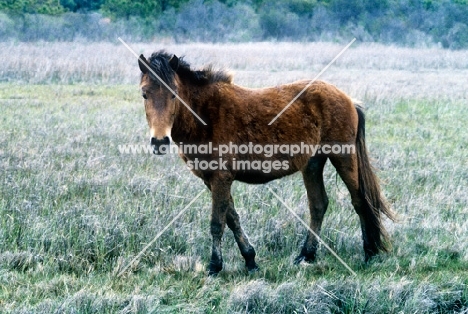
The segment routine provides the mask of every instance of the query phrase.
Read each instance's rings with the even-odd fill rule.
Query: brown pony
[[[370,164],[365,143],[365,120],[361,108],[355,106],[348,96],[334,86],[320,81],[315,82],[271,125],[267,124],[311,81],[301,81],[274,87],[259,89],[251,89],[232,84],[230,74],[208,68],[197,71],[192,70],[187,62],[163,51],[152,53],[147,61],[142,54],[139,59],[139,67],[142,73],[140,86],[144,100],[147,120],[150,128],[151,144],[156,154],[160,154],[162,146],[169,144],[171,139],[180,147],[187,144],[210,145],[214,147],[242,145],[259,146],[287,144],[318,145],[326,143],[353,143],[355,150],[347,154],[314,154],[309,151],[296,153],[276,151],[270,154],[258,154],[232,149],[221,155],[215,148],[210,152],[180,152],[181,158],[191,167],[194,174],[202,179],[212,193],[212,212],[211,217],[212,253],[208,270],[211,275],[217,274],[223,267],[221,248],[222,237],[226,224],[231,229],[249,271],[258,270],[255,260],[255,251],[241,227],[231,194],[231,186],[234,180],[255,184],[265,183],[301,170],[307,193],[311,218],[310,227],[315,233],[319,234],[328,203],[323,180],[324,163],[329,159],[348,188],[354,208],[359,216],[362,230],[366,262],[381,250],[388,250],[387,234],[381,220],[383,214],[393,220],[394,215],[381,194],[379,184]],[[315,261],[318,239],[309,231],[301,251],[294,263]],[[239,167],[238,162],[250,162],[257,165],[278,163],[268,171],[258,168]],[[217,169],[209,168],[202,169],[193,166],[202,162],[220,161]]]

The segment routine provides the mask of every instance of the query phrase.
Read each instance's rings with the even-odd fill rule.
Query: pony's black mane
[[[160,51],[154,52],[148,60],[152,68],[159,77],[168,85],[173,86],[174,84],[174,75],[177,74],[181,80],[200,86],[218,82],[231,83],[232,77],[230,74],[224,71],[217,70],[213,70],[211,66],[207,67],[202,70],[192,70],[187,62],[182,58],[184,57],[179,58],[179,62],[176,71],[171,68],[169,61],[173,56],[162,50]],[[150,74],[151,77],[154,76]]]

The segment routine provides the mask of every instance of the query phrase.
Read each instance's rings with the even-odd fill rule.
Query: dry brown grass
[[[437,48],[425,49],[416,49],[357,43],[338,60],[321,78],[335,84],[356,98],[370,97],[377,100],[389,98],[435,98],[444,97],[467,98],[468,51],[451,51]],[[31,83],[72,83],[137,84],[139,75],[134,56],[121,44],[103,43],[86,44],[76,43],[0,43],[0,81]],[[138,53],[150,54],[156,50],[163,49],[181,56],[186,56],[186,60],[196,68],[209,64],[228,69],[235,73],[234,83],[251,87],[261,87],[287,83],[299,79],[312,78],[342,49],[343,45],[330,43],[255,43],[215,45],[209,44],[189,44],[177,45],[165,43],[134,43],[129,45]]]

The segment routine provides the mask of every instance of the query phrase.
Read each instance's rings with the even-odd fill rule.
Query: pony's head
[[[163,51],[159,51],[152,54],[148,61],[142,54],[139,58],[138,63],[142,74],[140,86],[142,91],[142,95],[145,100],[145,108],[147,120],[150,128],[151,142],[154,154],[163,154],[159,148],[163,145],[170,145],[171,130],[174,124],[181,103],[176,96],[178,92],[182,93],[187,92],[187,86],[202,88],[214,83],[231,84],[232,76],[229,72],[214,70],[209,66],[201,70],[192,70],[187,62],[177,56],[168,54]],[[196,95],[191,95],[189,98],[193,100],[202,94],[197,92]],[[182,103],[187,106],[187,102]]]
[[[173,125],[177,107],[177,101],[176,96],[178,85],[176,78],[176,72],[179,65],[179,60],[177,56],[168,54],[162,51],[152,54],[148,60],[141,54],[138,61],[139,67],[142,72],[140,86],[145,105],[146,118],[150,128],[151,144],[153,148],[153,153],[160,155],[166,152],[160,149],[162,145],[166,145],[166,149],[170,143],[171,131]]]

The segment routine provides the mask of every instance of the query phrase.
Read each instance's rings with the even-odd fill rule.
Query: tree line
[[[0,4],[0,40],[13,39],[23,41],[46,40],[112,40],[121,35],[134,40],[151,40],[157,38],[170,37],[177,41],[206,41],[211,42],[275,40],[298,41],[330,40],[335,41],[346,40],[350,37],[356,37],[362,41],[393,43],[405,45],[429,45],[438,44],[451,49],[468,48],[468,0],[257,0],[142,0],[138,1],[126,0],[3,0]]]

